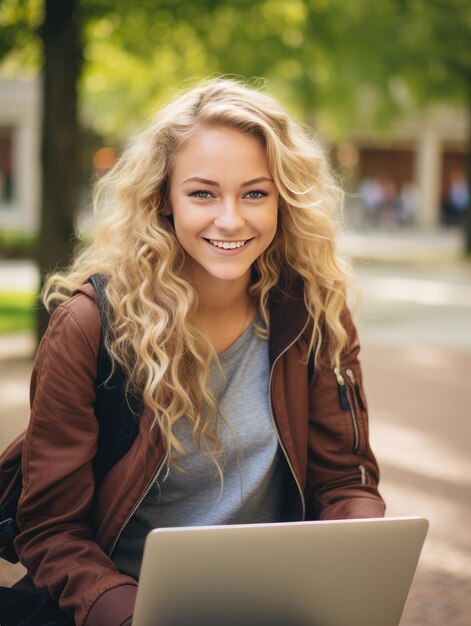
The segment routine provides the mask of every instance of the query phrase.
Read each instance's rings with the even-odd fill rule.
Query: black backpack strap
[[[109,321],[109,310],[105,292],[106,280],[101,274],[94,274],[88,279],[95,289],[100,313],[101,327],[101,339],[97,362],[97,376],[95,385],[96,399],[94,407],[96,416],[99,423],[99,433],[97,447],[97,454],[94,461],[95,480],[98,484],[108,472],[126,453],[130,448],[138,432],[138,418],[142,412],[142,399],[135,394],[126,392],[126,375],[122,367],[118,363],[113,370],[111,357],[106,346],[106,339],[110,328]]]
[[[101,338],[97,360],[97,377],[95,385],[96,389],[101,389],[107,383],[112,371],[112,361],[106,346],[106,339],[109,328],[109,320],[108,305],[105,292],[106,284],[106,279],[100,274],[94,274],[87,280],[95,289],[99,311],[101,327]]]

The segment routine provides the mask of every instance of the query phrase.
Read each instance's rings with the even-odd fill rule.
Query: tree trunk
[[[73,249],[74,219],[77,206],[78,176],[79,130],[77,111],[77,85],[82,56],[77,13],[80,0],[45,0],[45,16],[41,31],[44,54],[44,63],[42,81],[42,139],[41,162],[42,186],[41,217],[37,256],[42,288],[45,275],[57,268],[64,268],[70,261]],[[47,327],[48,315],[44,308],[40,305],[37,316],[37,335],[39,340]]]

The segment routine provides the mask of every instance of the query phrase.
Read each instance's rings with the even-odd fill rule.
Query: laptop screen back
[[[428,522],[421,518],[384,518],[372,520],[357,520],[163,529],[152,531],[146,541],[134,617],[133,626],[286,626],[398,626],[428,527]]]

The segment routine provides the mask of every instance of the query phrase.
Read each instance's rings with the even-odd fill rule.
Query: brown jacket
[[[29,571],[37,587],[46,588],[74,618],[77,626],[120,626],[132,615],[137,582],[117,571],[110,557],[123,528],[140,502],[162,463],[162,446],[158,438],[150,440],[147,415],[141,418],[138,435],[130,450],[111,470],[96,493],[92,465],[97,446],[97,422],[93,411],[97,356],[100,342],[100,320],[93,287],[87,284],[78,293],[56,309],[37,353],[31,383],[31,416],[23,451],[23,489],[18,512],[19,535],[15,543],[20,559]],[[358,359],[359,344],[349,313],[344,318],[349,337],[348,348],[343,355],[341,371],[336,374],[328,368],[315,371],[310,382],[306,365],[307,343],[305,335],[307,316],[299,284],[290,295],[275,289],[270,299],[271,330],[269,347],[271,367],[270,384],[272,410],[280,441],[296,480],[299,492],[294,503],[300,519],[329,519],[379,517],[384,514],[384,504],[377,490],[378,468],[369,446],[367,415]]]

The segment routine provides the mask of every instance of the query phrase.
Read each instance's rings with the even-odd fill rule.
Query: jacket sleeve
[[[379,469],[369,443],[367,406],[362,381],[362,375],[358,356],[360,348],[355,327],[348,310],[342,319],[348,336],[347,346],[342,355],[340,371],[336,373],[330,367],[321,367],[315,374],[310,387],[309,400],[309,425],[308,468],[306,498],[309,517],[320,520],[383,517],[385,508],[384,503],[378,491]]]
[[[132,614],[137,584],[133,579],[120,574],[110,559],[94,541],[90,525],[90,517],[94,495],[94,478],[92,462],[96,449],[98,426],[93,407],[95,397],[94,386],[100,331],[99,313],[96,304],[86,296],[82,294],[73,297],[83,298],[84,305],[80,308],[82,320],[77,320],[76,309],[72,310],[66,304],[59,306],[53,314],[47,331],[41,343],[35,360],[31,382],[31,416],[25,440],[22,459],[23,489],[19,504],[17,519],[20,532],[15,542],[17,553],[38,588],[47,588],[52,598],[58,601],[62,609],[72,615],[77,626],[121,626]]]

